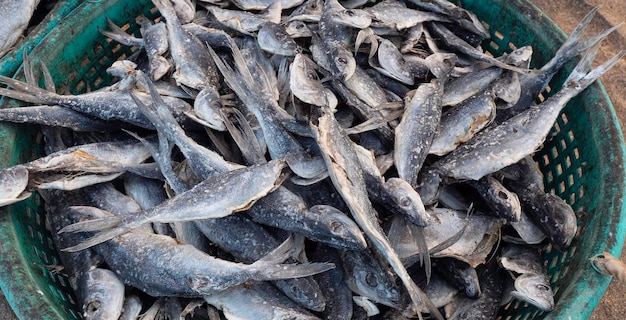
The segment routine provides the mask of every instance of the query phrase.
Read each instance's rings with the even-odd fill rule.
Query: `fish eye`
[[[93,314],[97,312],[100,308],[101,304],[99,301],[90,301],[86,308],[86,313],[89,314]]]
[[[221,102],[217,101],[211,101],[210,104],[211,108],[216,109],[220,109],[222,106]]]
[[[399,204],[403,207],[409,207],[412,203],[413,202],[409,199],[410,198],[405,196],[401,198]]]
[[[498,193],[498,197],[502,199],[506,200],[508,199],[508,195],[504,192],[503,191],[499,191]]]
[[[330,229],[334,234],[338,234],[342,232],[343,230],[343,224],[339,221],[335,221],[337,220],[330,222]]]
[[[301,29],[305,26],[304,25],[303,23],[300,23],[296,24],[295,28],[297,29]]]
[[[278,40],[282,41],[286,39],[287,35],[283,32],[278,32],[275,34],[275,38]]]
[[[375,274],[371,272],[370,272],[366,275],[365,279],[366,283],[370,286],[373,287],[377,287],[378,285],[378,283],[377,278]]]
[[[337,57],[337,62],[341,64],[347,64],[347,60],[345,58],[341,57],[339,57],[338,59]]]
[[[535,286],[538,290],[543,291],[548,291],[551,289],[548,286],[540,284],[538,284]]]
[[[352,10],[347,10],[345,11],[347,15],[351,17],[355,16],[355,12]]]
[[[317,78],[316,74],[313,72],[307,72],[307,74],[306,74],[308,79],[311,80],[316,80]]]

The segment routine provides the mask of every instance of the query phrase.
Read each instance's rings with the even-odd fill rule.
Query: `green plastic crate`
[[[576,319],[588,318],[606,290],[610,278],[594,272],[588,261],[591,256],[606,251],[616,256],[620,256],[625,236],[624,185],[624,160],[625,150],[622,135],[612,104],[601,84],[596,83],[570,102],[557,122],[552,133],[536,157],[544,173],[547,189],[559,195],[576,209],[585,211],[579,218],[579,232],[568,251],[561,253],[546,246],[544,257],[556,297],[556,309],[550,313],[542,313],[532,306],[516,301],[502,308],[500,313],[503,319],[537,319],[541,318]],[[77,319],[79,316],[66,278],[52,273],[48,267],[59,263],[49,233],[45,230],[43,214],[39,198],[35,196],[28,201],[0,209],[0,285],[18,317],[22,319]],[[105,17],[111,18],[118,25],[126,25],[128,32],[137,33],[135,17],[142,14],[154,19],[158,14],[148,0],[129,1],[117,0],[84,2],[59,26],[53,29],[32,51],[33,60],[46,62],[59,89],[66,88],[73,94],[107,85],[112,79],[103,71],[114,61],[130,55],[134,50],[110,41],[97,32],[98,27],[105,28]],[[493,38],[485,44],[487,49],[496,55],[528,43],[534,47],[534,67],[540,66],[548,60],[565,38],[565,34],[534,6],[525,1],[490,1],[464,0],[461,5],[473,11],[488,24]],[[0,167],[5,167],[29,160],[37,156],[37,145],[41,138],[35,126],[0,124]],[[574,64],[570,64],[563,73],[558,74],[550,85],[553,91],[559,88]],[[18,105],[16,101],[4,101],[10,105]]]

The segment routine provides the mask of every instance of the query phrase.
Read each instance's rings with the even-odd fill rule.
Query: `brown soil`
[[[626,3],[622,0],[534,0],[533,3],[542,10],[568,34],[573,30],[576,25],[589,10],[595,6],[603,5],[593,22],[591,31],[595,33],[618,24],[626,19]],[[613,103],[622,128],[625,128],[626,120],[626,97],[622,91],[626,86],[626,60],[622,61],[600,78],[608,93]],[[624,295],[626,286],[616,281],[612,281],[607,291],[590,319],[595,320],[623,320],[626,314],[626,299]],[[626,27],[622,27],[605,40],[596,61],[605,61],[618,52],[626,48]],[[626,255],[622,255],[621,260],[626,262]]]

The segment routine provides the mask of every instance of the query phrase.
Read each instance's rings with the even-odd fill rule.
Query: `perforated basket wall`
[[[556,309],[550,313],[543,313],[526,304],[515,301],[501,309],[500,316],[505,319],[536,319],[545,317],[568,319],[588,318],[608,286],[609,278],[599,275],[591,269],[587,259],[597,253],[607,251],[618,257],[621,252],[625,234],[623,200],[624,178],[624,150],[622,136],[612,105],[601,85],[596,84],[574,99],[563,112],[544,147],[535,155],[544,173],[547,188],[570,203],[575,209],[585,211],[579,218],[579,232],[570,249],[562,253],[547,247],[544,256],[556,297]],[[66,278],[51,271],[50,266],[59,263],[49,234],[44,226],[43,211],[38,197],[34,196],[29,201],[0,209],[0,277],[2,289],[20,319],[79,319]],[[82,3],[60,26],[53,30],[32,52],[33,62],[42,61],[47,64],[61,93],[65,88],[74,94],[107,85],[111,80],[104,70],[114,61],[129,56],[136,48],[127,48],[108,40],[97,32],[97,27],[105,28],[105,17],[137,34],[135,19],[140,13],[154,19],[157,15],[149,0],[130,1],[111,0]],[[533,6],[524,1],[490,1],[464,0],[461,5],[473,11],[488,24],[494,38],[485,45],[496,56],[517,46],[531,44],[534,49],[534,68],[542,65],[553,55],[565,36],[549,19]],[[0,124],[0,168],[31,160],[37,156],[37,146],[41,139],[36,127]],[[565,72],[557,75],[550,86],[554,91],[558,89],[573,65],[569,65]],[[4,101],[5,105],[19,105],[14,101]]]

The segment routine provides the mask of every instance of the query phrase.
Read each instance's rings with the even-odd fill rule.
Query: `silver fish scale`
[[[535,249],[520,249],[527,240],[533,245],[550,242],[556,249],[565,250],[576,232],[576,217],[570,206],[545,190],[530,157],[543,142],[565,104],[620,60],[624,51],[592,71],[591,66],[599,44],[614,28],[583,39],[583,34],[597,9],[588,14],[551,61],[539,70],[525,70],[532,52],[530,47],[502,57],[489,56],[463,39],[483,39],[489,36],[474,14],[447,1],[386,0],[371,6],[364,1],[310,0],[245,0],[229,1],[151,0],[164,18],[156,24],[139,18],[143,39],[132,37],[111,23],[103,35],[140,47],[141,52],[107,70],[120,81],[103,89],[80,95],[58,95],[47,80],[46,89],[39,88],[31,70],[26,70],[26,82],[0,76],[0,95],[40,105],[0,114],[4,121],[43,124],[47,150],[60,150],[33,161],[0,170],[0,207],[21,201],[37,189],[48,202],[48,223],[85,317],[107,311],[119,318],[124,294],[129,318],[150,304],[147,314],[175,317],[197,307],[216,317],[286,319],[352,318],[365,311],[353,305],[352,295],[371,313],[407,318],[429,313],[431,318],[444,319],[437,308],[444,307],[453,319],[493,319],[504,297],[505,281],[516,278],[512,295],[549,312],[555,305],[547,274]],[[535,107],[528,102],[567,61],[580,54],[584,55],[560,91]],[[7,24],[8,33],[0,27],[0,45],[22,31]],[[1,3],[0,17],[8,11],[17,15],[14,1]],[[501,235],[518,246],[498,245]],[[463,272],[464,284],[452,278]]]

